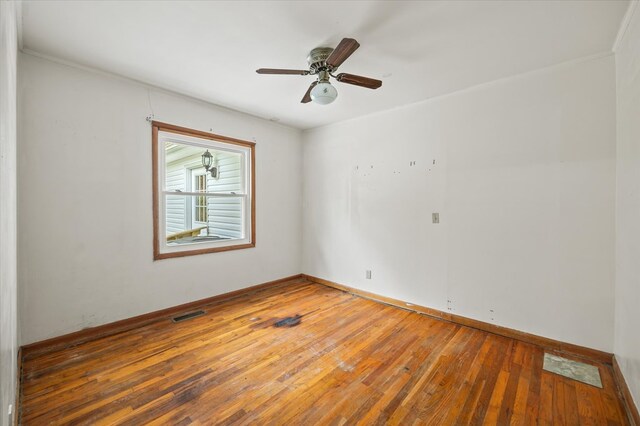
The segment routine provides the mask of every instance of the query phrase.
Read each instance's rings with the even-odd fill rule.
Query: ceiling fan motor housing
[[[307,59],[310,68],[314,74],[320,71],[323,71],[327,69],[326,61],[333,51],[333,48],[323,47],[319,47],[312,50],[311,51],[308,56]]]

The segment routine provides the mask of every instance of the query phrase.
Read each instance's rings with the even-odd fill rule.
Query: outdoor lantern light
[[[217,167],[213,166],[214,161],[214,157],[207,149],[206,152],[202,154],[202,164],[206,171],[211,173],[211,177],[213,178],[217,178],[218,176],[218,171]]]

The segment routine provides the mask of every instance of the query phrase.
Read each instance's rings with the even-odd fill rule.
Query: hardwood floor
[[[605,389],[597,388],[542,371],[543,350],[536,346],[370,301],[320,285],[303,282],[289,283],[207,306],[205,315],[178,324],[166,320],[55,352],[33,355],[23,360],[21,422],[25,425],[75,424],[172,425],[201,424],[403,424],[455,425],[468,424],[561,424],[574,425],[628,424],[608,366],[598,364]],[[299,326],[274,328],[275,321],[298,314],[302,315]]]

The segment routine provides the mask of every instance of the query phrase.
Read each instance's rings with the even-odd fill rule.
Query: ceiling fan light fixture
[[[337,90],[328,82],[321,82],[316,84],[310,92],[310,96],[313,102],[323,105],[330,104],[337,98],[338,94]]]

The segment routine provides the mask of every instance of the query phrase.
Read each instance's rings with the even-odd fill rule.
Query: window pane
[[[244,214],[244,196],[231,196],[221,197],[209,196],[175,195],[165,195],[166,245],[197,244],[225,240],[235,240],[244,238],[243,232]]]
[[[244,188],[242,164],[243,166],[243,155],[238,152],[230,152],[213,148],[206,148],[171,142],[165,142],[165,190],[170,191],[195,192],[227,192],[244,193]],[[208,151],[211,156],[211,166],[208,172],[203,165],[203,155]]]

